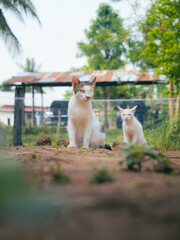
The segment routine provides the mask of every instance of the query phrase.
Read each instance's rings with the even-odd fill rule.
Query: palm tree
[[[36,63],[34,58],[31,59],[27,58],[26,57],[26,62],[24,66],[20,64],[17,65],[25,72],[38,72],[40,69],[42,65],[40,65],[36,66]]]
[[[19,41],[12,31],[10,27],[4,14],[4,12],[9,10],[10,11],[18,17],[22,22],[24,21],[23,14],[29,14],[34,18],[40,23],[40,21],[37,15],[36,10],[33,4],[30,0],[0,0],[0,37],[2,37],[5,43],[9,49],[10,51],[14,50],[18,53],[20,53],[21,49],[21,46]]]

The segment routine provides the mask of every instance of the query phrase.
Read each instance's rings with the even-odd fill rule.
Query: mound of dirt
[[[121,150],[122,146],[126,143],[123,142],[115,141],[112,143],[112,150],[116,150],[114,151],[118,150]]]

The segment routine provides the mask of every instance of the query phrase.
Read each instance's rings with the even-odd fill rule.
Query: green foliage
[[[179,85],[180,67],[180,43],[179,39],[180,29],[179,19],[180,11],[180,4],[179,0],[156,0],[148,11],[146,17],[145,21],[141,22],[140,27],[143,33],[145,33],[146,38],[145,39],[145,47],[141,54],[141,56],[151,63],[156,66],[158,74],[163,74],[167,76],[168,80],[173,82],[177,85]],[[177,92],[180,90],[177,86]]]
[[[4,145],[6,145],[7,137],[8,128],[4,125],[1,123],[0,124],[0,147]]]
[[[92,180],[91,178],[91,183],[95,184],[97,183],[100,184],[98,183],[102,184],[100,183],[110,182],[114,180],[115,173],[113,172],[115,171],[111,171],[107,170],[107,169],[103,164],[99,169],[95,169],[93,173]]]
[[[19,19],[22,21],[24,21],[24,15],[30,15],[34,18],[40,23],[40,21],[37,15],[36,10],[33,4],[30,0],[21,0],[14,1],[4,0],[0,0],[0,35],[3,40],[10,50],[16,50],[18,54],[21,50],[21,46],[17,38],[13,33],[9,25],[8,26],[8,21],[7,21],[4,13],[8,10],[15,15]]]
[[[6,84],[7,85],[3,84],[1,85],[0,86],[0,91],[10,92],[14,91],[12,89],[12,86],[10,86]]]
[[[135,85],[129,84],[123,85],[120,81],[118,86],[111,86],[110,88],[110,92],[109,99],[128,99],[142,97],[140,98],[145,98],[148,91],[149,90],[147,86],[146,87],[141,85]],[[94,92],[94,99],[104,99],[105,95],[106,97],[107,100],[107,94],[108,96],[107,89],[109,88],[103,89],[103,87],[95,87]],[[105,90],[105,94],[104,96],[104,92]]]
[[[174,122],[168,122],[164,121],[164,123],[161,129],[161,136],[160,134],[161,140],[161,149],[166,149],[164,150],[173,149],[180,149],[180,119],[176,120],[172,121]]]
[[[141,167],[142,163],[150,159],[154,159],[156,162],[154,165],[154,170],[158,172],[170,173],[174,170],[170,163],[170,160],[167,158],[160,152],[154,149],[150,146],[145,146],[132,144],[128,144],[124,146],[123,147],[122,153],[125,157],[125,162],[129,170],[141,170]]]
[[[56,183],[60,183],[63,184],[69,182],[69,176],[67,175],[63,169],[59,168],[56,173],[53,174],[53,179]]]
[[[66,99],[70,99],[72,97],[73,93],[72,91],[68,90],[67,89],[64,95],[65,100]]]
[[[97,11],[97,15],[96,19],[91,21],[91,25],[88,31],[86,28],[85,33],[88,42],[79,42],[78,47],[80,51],[79,57],[84,56],[88,57],[88,66],[83,68],[83,70],[90,70],[117,69],[126,63],[122,60],[122,54],[126,52],[124,44],[128,32],[123,28],[122,19],[119,17],[117,12],[113,10],[111,6],[102,2],[99,7]]]

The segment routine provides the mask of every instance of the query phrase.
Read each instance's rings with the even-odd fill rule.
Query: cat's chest
[[[125,125],[123,127],[125,132],[126,132],[127,135],[134,135],[137,129],[135,125],[134,127],[134,124],[128,124],[128,125],[124,123],[123,125]]]

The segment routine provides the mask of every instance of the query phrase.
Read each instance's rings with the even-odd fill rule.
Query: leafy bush
[[[95,169],[93,173],[92,180],[91,178],[91,183],[95,184],[96,183],[100,183],[109,182],[114,180],[114,175],[115,175],[114,171],[108,171],[106,167],[104,165],[102,166],[98,169]]]
[[[160,152],[155,150],[150,146],[145,146],[132,144],[128,144],[123,146],[122,154],[125,156],[125,162],[128,168],[128,170],[141,170],[141,167],[142,163],[150,159],[153,159],[157,162],[153,165],[153,169],[158,172],[170,173],[174,170],[170,163],[170,160]],[[122,162],[119,163],[122,164]]]

